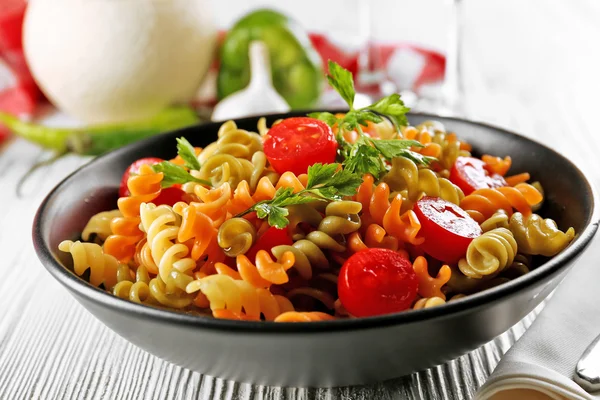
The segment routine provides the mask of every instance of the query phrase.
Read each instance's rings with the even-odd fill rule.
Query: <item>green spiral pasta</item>
[[[151,279],[147,269],[143,266],[139,266],[137,269],[134,282],[131,278],[127,279],[119,279],[119,282],[113,287],[113,294],[119,298],[126,299],[141,304],[155,304],[157,303],[150,291],[149,284]]]
[[[507,266],[502,272],[500,276],[510,279],[514,279],[524,275],[530,271],[532,262],[532,256],[519,253],[515,255],[515,257],[511,265]]]
[[[466,259],[461,259],[458,264],[460,271],[466,276],[477,279],[487,275],[491,275],[504,269],[508,266],[512,264],[517,251],[517,243],[510,230],[503,228],[497,228],[483,234],[472,241],[469,245],[466,254]]]
[[[390,171],[384,176],[383,181],[387,183],[393,192],[400,193],[405,201],[403,204],[403,211],[412,208],[412,204],[424,196],[429,196],[438,197],[455,204],[459,204],[464,196],[462,190],[447,179],[437,176],[436,173],[429,169],[419,169],[413,161],[407,158],[400,157],[392,160],[392,166]]]
[[[84,241],[90,241],[92,235],[93,235],[102,241],[106,240],[106,238],[112,234],[110,226],[112,219],[122,217],[121,211],[117,209],[115,210],[107,211],[98,213],[92,216],[84,228],[81,235]]]
[[[362,204],[354,201],[336,201],[328,204],[325,210],[325,217],[319,222],[317,230],[313,231],[306,235],[305,239],[298,240],[292,246],[286,245],[275,246],[271,252],[279,259],[282,257],[284,252],[289,251],[293,253],[296,260],[294,266],[299,272],[303,278],[310,279],[312,275],[312,267],[321,268],[328,268],[330,264],[323,250],[330,250],[336,252],[343,252],[346,248],[342,242],[343,236],[356,231],[361,228],[361,220],[359,214],[362,208]]]
[[[439,161],[446,170],[448,170],[452,167],[459,156],[471,156],[470,152],[465,150],[460,150],[460,141],[456,140],[448,140],[448,134],[443,124],[437,121],[426,121],[416,126],[416,129],[421,132],[426,131],[432,135],[431,141],[441,146],[441,153],[438,157]]]
[[[509,218],[505,211],[501,209],[495,212],[491,217],[484,221],[481,225],[482,230],[484,233],[498,228],[502,228],[509,229]]]
[[[466,295],[482,291],[499,285],[510,280],[503,276],[487,275],[480,278],[472,278],[463,274],[457,266],[450,266],[452,273],[449,281],[444,287],[444,292],[448,295],[449,293],[455,295],[461,294]]]
[[[510,230],[513,234],[519,247],[519,251],[525,254],[535,255],[554,256],[568,246],[575,236],[575,230],[571,227],[565,232],[558,229],[555,221],[549,218],[545,219],[536,214],[532,214],[529,218],[525,218],[521,213],[517,212],[511,216],[509,226]]]
[[[150,280],[149,284],[148,284],[152,298],[156,300],[160,304],[164,306],[179,309],[185,308],[192,303],[195,296],[193,294],[185,292],[185,287],[194,280],[190,275],[183,274],[178,271],[173,271],[167,279],[168,283],[166,283],[158,276]]]
[[[288,217],[289,223],[287,228],[290,233],[293,240],[305,239],[305,232],[301,229],[301,224],[307,224],[316,228],[318,227],[323,218],[320,212],[309,204],[302,204],[298,205],[293,205],[287,207],[289,213]]]
[[[226,255],[230,257],[234,257],[241,254],[245,254],[252,246],[256,239],[256,229],[249,221],[243,218],[231,218],[223,223],[219,228],[217,236],[217,242]]]

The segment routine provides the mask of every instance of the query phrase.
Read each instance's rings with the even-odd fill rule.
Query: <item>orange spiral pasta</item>
[[[440,269],[436,277],[433,277],[429,274],[427,261],[423,256],[417,257],[413,263],[413,268],[416,274],[418,281],[418,294],[425,298],[437,297],[446,300],[446,295],[440,290],[451,279],[452,272],[449,266],[443,265]]]
[[[274,322],[310,322],[332,320],[336,318],[326,313],[318,312],[301,312],[289,311],[279,315],[279,316],[275,318]]]
[[[531,185],[526,183],[521,183],[513,187],[502,187],[494,189],[479,189],[462,199],[459,206],[466,211],[474,219],[480,224],[490,217],[498,210],[504,210],[509,216],[513,214],[513,208],[520,212],[525,216],[529,216],[532,212],[531,207],[541,202],[544,198],[539,191]]]
[[[510,156],[507,156],[503,159],[500,157],[485,154],[481,157],[482,161],[485,162],[489,169],[493,172],[502,176],[505,176],[512,164],[512,160]]]
[[[291,172],[284,172],[275,185],[271,181],[267,176],[260,179],[253,194],[252,195],[248,181],[241,181],[235,190],[233,196],[227,206],[228,211],[234,215],[242,212],[250,208],[259,201],[268,200],[272,199],[279,188],[292,188],[294,193],[296,193],[305,188],[307,177],[305,173],[297,177]]]
[[[183,185],[184,191],[194,194],[201,202],[192,202],[189,204],[194,205],[197,211],[205,215],[212,220],[213,226],[217,229],[230,215],[226,207],[232,196],[231,186],[226,182],[217,188],[209,189],[197,183]]]
[[[294,265],[295,259],[293,253],[289,252],[284,253],[279,261],[274,261],[267,251],[261,250],[256,254],[255,265],[244,255],[238,255],[236,258],[237,271],[222,263],[216,263],[215,268],[217,273],[230,276],[234,279],[243,280],[258,288],[267,288],[274,284],[280,285],[290,281],[286,271]]]
[[[374,188],[374,179],[372,175],[368,174],[363,176],[363,182],[359,187],[355,199],[362,204],[362,211],[363,227],[366,221],[378,224],[390,235],[402,242],[407,242],[416,245],[421,244],[424,239],[417,237],[421,225],[414,211],[409,210],[402,214],[401,211],[403,199],[400,195],[395,196],[390,204],[389,200],[390,188],[386,183],[381,182]]]
[[[124,216],[121,218],[115,218],[111,223],[111,231],[114,233],[108,237],[104,244],[104,252],[115,257],[120,261],[125,263],[132,259],[136,250],[136,245],[145,235],[139,230],[140,218],[140,204],[153,201],[160,194],[161,188],[160,184],[163,178],[163,174],[154,172],[150,166],[146,165],[141,165],[138,175],[129,177],[127,184],[131,196],[119,198],[117,203],[119,209]]]
[[[173,206],[174,212],[182,216],[182,220],[177,239],[180,243],[184,243],[191,239],[193,242],[190,257],[197,261],[200,257],[205,255],[207,249],[211,243],[216,240],[218,231],[214,226],[214,221],[200,211],[202,203],[193,203],[189,205],[180,201]]]

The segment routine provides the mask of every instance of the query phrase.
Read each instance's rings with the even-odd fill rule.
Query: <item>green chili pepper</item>
[[[249,83],[250,78],[249,73],[250,69],[248,51],[250,42],[257,40],[263,41],[269,50],[273,82],[276,89],[284,98],[292,108],[309,108],[313,106],[319,97],[322,89],[323,77],[320,58],[309,39],[307,34],[296,22],[273,10],[264,9],[253,12],[240,19],[228,33],[222,44],[220,52],[220,67],[217,82],[217,89],[219,100],[246,87]]]
[[[145,120],[128,123],[98,125],[84,128],[60,128],[48,127],[32,123],[24,122],[12,115],[0,112],[0,123],[6,126],[16,135],[37,144],[46,149],[52,150],[58,154],[73,153],[83,155],[98,155],[141,139],[146,138],[167,131],[185,127],[196,123],[200,120],[194,110],[186,107],[177,107],[164,110],[155,116]]]

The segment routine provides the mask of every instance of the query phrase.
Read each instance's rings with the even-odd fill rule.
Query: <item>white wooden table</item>
[[[0,399],[68,399],[93,398],[136,399],[140,398],[227,399],[455,399],[470,398],[491,372],[499,359],[532,322],[534,315],[529,316],[506,333],[479,349],[447,364],[409,376],[371,386],[334,389],[289,389],[257,387],[214,379],[172,365],[140,350],[115,334],[87,313],[45,270],[35,256],[30,237],[32,218],[41,200],[53,186],[88,159],[68,157],[35,173],[24,187],[25,197],[19,200],[14,193],[17,180],[31,165],[45,156],[37,147],[16,139],[0,149],[0,363]],[[467,36],[465,44],[466,93],[465,108],[468,117],[500,125],[538,139],[567,155],[588,171],[596,185],[600,180],[600,132],[596,129],[600,103],[596,93],[600,88],[600,52],[597,47],[600,36],[600,3],[594,1],[534,0],[466,1],[467,5]]]

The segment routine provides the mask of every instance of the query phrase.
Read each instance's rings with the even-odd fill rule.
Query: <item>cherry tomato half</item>
[[[272,167],[279,173],[290,171],[297,175],[307,172],[308,167],[316,163],[331,163],[335,161],[337,149],[337,142],[331,128],[322,121],[306,117],[296,117],[286,119],[280,123],[273,126],[266,135],[263,145],[265,154]]]
[[[132,174],[138,174],[139,170],[142,165],[150,165],[157,164],[163,161],[162,159],[153,157],[148,157],[137,160],[128,167],[124,173],[122,177],[119,189],[119,197],[126,197],[130,195],[129,190],[127,186],[127,182],[129,178]]]
[[[408,309],[416,298],[418,286],[418,281],[411,262],[398,253],[388,249],[370,248],[354,254],[346,260],[339,274],[338,293],[341,302],[345,309],[351,314],[358,317],[372,316],[397,312]]]
[[[483,188],[494,188],[508,186],[506,182],[502,176],[498,174],[494,174],[490,176],[485,164],[482,160],[472,157],[458,157],[451,170],[449,180],[461,188],[465,195],[469,195],[475,190]]]
[[[414,210],[421,224],[421,229],[419,233],[426,239],[419,247],[433,257],[446,263],[455,263],[466,254],[467,248],[472,240],[483,233],[479,224],[457,205],[436,197],[423,197],[414,205]]]
[[[287,229],[279,229],[275,227],[270,227],[258,238],[256,242],[248,251],[245,255],[253,262],[254,262],[256,255],[259,250],[264,250],[270,253],[272,248],[279,245],[288,245],[292,246],[293,242],[289,234]]]
[[[157,206],[162,205],[167,205],[172,206],[176,203],[182,200],[185,193],[184,191],[177,187],[171,187],[162,189],[160,194],[151,202]]]

